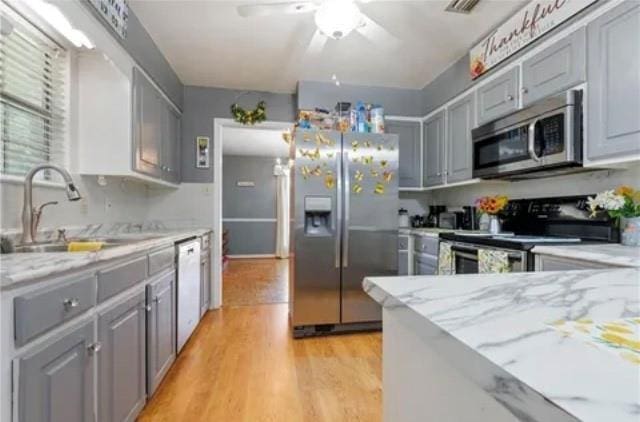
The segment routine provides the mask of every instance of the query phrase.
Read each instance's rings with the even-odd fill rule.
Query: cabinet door
[[[472,148],[471,131],[473,127],[474,113],[474,95],[471,93],[449,107],[447,120],[448,124],[448,140],[447,145],[448,149],[447,160],[448,164],[445,173],[447,179],[447,183],[467,180],[472,178]]]
[[[207,312],[209,308],[211,287],[211,270],[210,259],[208,255],[206,255],[201,258],[201,296],[200,300],[201,312],[201,316]],[[207,250],[207,254],[209,253]]]
[[[585,28],[580,28],[568,36],[552,45],[524,62],[522,70],[523,79],[521,92],[524,106],[552,94],[557,93],[586,80],[586,33]]]
[[[37,421],[60,422],[84,422],[93,420],[94,396],[94,377],[92,344],[94,336],[92,321],[87,323],[53,343],[46,346],[19,359],[19,398],[18,421],[23,422]]]
[[[145,362],[146,356],[146,321],[145,296],[143,292],[124,301],[106,311],[99,316],[98,329],[99,342],[103,345],[99,355],[98,386],[98,402],[99,421],[103,422],[128,421],[133,421],[145,404],[146,396],[145,382],[146,368]]]
[[[385,123],[385,129],[387,133],[398,135],[399,155],[399,188],[410,188],[421,187],[421,133],[420,122],[397,121],[387,120]]]
[[[180,155],[180,117],[166,101],[164,104],[162,142],[162,171],[163,179],[173,183],[178,183],[180,176],[179,153]]]
[[[588,82],[589,86],[587,116],[588,131],[586,148],[587,156],[590,160],[607,159],[640,154],[640,2],[630,1],[621,4],[590,23],[587,28],[588,64]]]
[[[409,264],[408,259],[409,259],[408,255],[408,251],[399,251],[398,254],[398,275],[401,276],[408,275],[408,270]]]
[[[163,101],[156,89],[140,71],[134,68],[134,114],[133,118],[134,126],[133,130],[134,168],[140,172],[157,177],[161,177],[162,155],[162,131]]]
[[[444,135],[445,111],[443,110],[425,121],[423,130],[424,140],[424,145],[423,149],[424,153],[423,159],[424,167],[423,172],[424,186],[436,186],[444,183],[444,161],[445,157],[444,150],[444,144],[445,140]]]
[[[566,271],[577,270],[596,269],[617,268],[617,267],[590,261],[586,261],[536,254],[535,257],[535,271]]]
[[[478,88],[477,93],[477,103],[478,125],[507,114],[517,109],[518,68],[516,67],[497,78]]]
[[[149,397],[153,394],[168,371],[176,357],[176,305],[175,294],[176,290],[175,273],[172,272],[147,286],[147,305],[150,310],[148,314],[147,327],[147,389]]]

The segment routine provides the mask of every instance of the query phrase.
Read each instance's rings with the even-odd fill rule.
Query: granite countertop
[[[616,265],[630,267],[640,267],[640,247],[626,246],[619,244],[593,244],[589,245],[575,244],[570,245],[540,245],[531,250],[535,253],[565,258],[589,261],[610,265]]]
[[[471,381],[475,383],[522,420],[545,420],[541,416],[560,408],[568,414],[566,420],[637,422],[640,411],[640,366],[602,348],[575,337],[567,337],[555,328],[560,320],[604,322],[640,316],[640,269],[627,269],[474,275],[365,278],[363,288],[376,300],[387,308],[399,307],[408,308],[415,327],[422,327],[418,333],[429,341],[438,352]]]
[[[124,233],[107,236],[111,238],[129,239],[133,242],[112,247],[95,252],[72,252],[22,253],[0,254],[0,290],[14,288],[25,283],[71,270],[78,269],[93,264],[129,255],[135,253],[140,253],[164,246],[169,246],[180,240],[203,235],[211,231],[210,229],[200,228],[154,231],[146,231],[134,233]]]
[[[410,235],[417,235],[431,237],[438,237],[442,233],[457,233],[461,234],[480,233],[487,233],[486,231],[470,230],[462,230],[439,228],[419,228],[407,227],[399,228],[399,234]]]

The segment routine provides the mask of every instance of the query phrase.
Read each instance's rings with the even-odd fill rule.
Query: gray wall
[[[275,158],[266,157],[224,155],[223,160],[223,218],[276,219],[276,178],[273,173]],[[230,247],[229,254],[235,255],[274,254],[276,239],[276,225],[275,221],[255,222],[223,222],[223,227],[229,230]],[[237,181],[251,181],[255,183],[255,187],[237,187]]]
[[[553,30],[539,38],[481,76],[474,80],[471,79],[469,71],[469,58],[468,53],[464,55],[456,61],[421,90],[421,110],[420,115],[425,115],[436,109],[465,90],[517,59],[548,38],[558,31],[570,25],[606,2],[600,1],[594,3]],[[481,37],[468,48],[470,48],[489,34],[497,27],[503,22],[501,22]]]
[[[242,91],[217,88],[186,86],[184,92],[184,110],[182,118],[182,181],[189,183],[213,183],[213,169],[199,169],[195,167],[195,140],[197,136],[208,136],[213,144],[213,126],[214,118],[231,118],[230,107],[236,101],[245,108],[253,108],[261,99],[267,103],[267,120],[273,121],[294,122],[296,113],[296,103],[294,94],[284,94],[252,91],[237,100],[238,96],[247,91]],[[213,162],[213,148],[210,148],[211,162]]]
[[[330,82],[305,81],[298,81],[298,109],[313,109],[317,107],[326,109],[333,110],[337,102],[350,102],[353,106],[359,100],[370,103],[383,105],[386,115],[412,116],[422,116],[421,107],[421,90],[367,86],[341,84],[339,87]]]
[[[169,98],[181,109],[183,108],[183,85],[179,78],[158,48],[153,40],[136,16],[131,8],[129,8],[129,19],[127,25],[127,37],[123,39],[115,33],[109,25],[101,18],[99,14],[87,0],[80,0],[107,29],[111,32],[113,36],[127,51],[132,56],[139,66],[143,68],[162,89]]]

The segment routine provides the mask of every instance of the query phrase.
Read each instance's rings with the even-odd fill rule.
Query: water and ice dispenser
[[[329,196],[306,196],[304,202],[304,212],[305,216],[304,223],[304,232],[306,236],[331,236],[332,234],[331,216],[332,210],[332,198]]]

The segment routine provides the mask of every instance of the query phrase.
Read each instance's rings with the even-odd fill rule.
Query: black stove
[[[536,245],[547,244],[577,244],[586,242],[578,237],[564,237],[546,236],[524,235],[507,234],[499,235],[472,235],[448,233],[442,233],[440,236],[441,239],[481,245],[491,246],[499,248],[527,251],[532,250]]]

